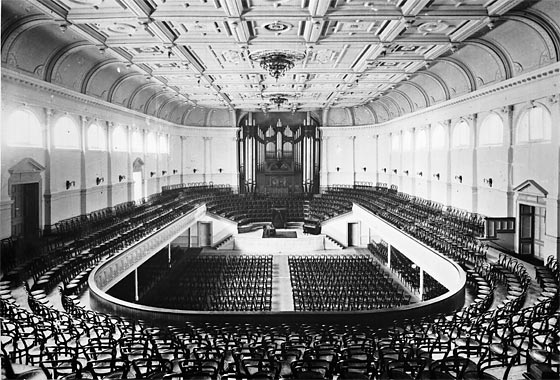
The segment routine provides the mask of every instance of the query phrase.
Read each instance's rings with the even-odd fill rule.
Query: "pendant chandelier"
[[[305,59],[305,53],[282,50],[272,51],[268,50],[266,51],[262,51],[250,54],[249,58],[254,61],[259,62],[260,66],[269,73],[269,75],[277,80],[282,76],[284,76],[286,72],[294,67],[296,62]]]
[[[279,108],[280,108],[281,105],[288,101],[288,99],[281,94],[278,94],[268,99]]]

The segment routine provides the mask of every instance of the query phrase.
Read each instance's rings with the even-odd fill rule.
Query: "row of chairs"
[[[155,296],[145,301],[154,306],[180,308],[191,310],[211,310],[260,311],[266,311],[271,309],[272,295],[272,255],[251,255],[249,256],[202,256],[192,257],[184,261],[179,268],[175,268],[165,283],[161,283],[152,290]]]
[[[388,273],[381,269],[378,263],[364,256],[340,256],[289,256],[288,261],[293,292],[294,305],[295,311],[330,311],[365,310],[394,307],[409,303],[411,297],[400,286],[396,284]]]

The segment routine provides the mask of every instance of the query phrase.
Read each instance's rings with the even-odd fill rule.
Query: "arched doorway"
[[[133,201],[138,202],[145,198],[144,197],[146,193],[146,185],[143,180],[143,169],[144,163],[141,158],[136,158],[133,163]]]
[[[41,202],[40,198],[42,181],[41,174],[45,169],[44,167],[31,158],[25,158],[8,170],[10,176],[8,181],[9,189],[9,194],[12,200],[11,221],[11,235],[15,237],[34,238],[38,236],[40,232]]]

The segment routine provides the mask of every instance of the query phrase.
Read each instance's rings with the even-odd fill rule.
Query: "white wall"
[[[132,164],[137,157],[144,161],[142,171],[148,195],[160,192],[162,186],[179,183],[208,182],[236,184],[237,176],[235,129],[229,127],[194,127],[180,126],[116,106],[33,79],[26,84],[5,74],[2,80],[2,104],[0,150],[0,239],[11,235],[11,214],[12,200],[9,191],[10,169],[25,158],[31,158],[46,169],[40,174],[40,228],[54,224],[60,220],[132,200]],[[31,111],[39,120],[45,139],[45,145],[41,148],[7,146],[6,139],[11,130],[17,126],[9,125],[8,120],[13,111],[21,108]],[[169,153],[150,153],[113,150],[112,132],[117,126],[125,128],[129,141],[133,130],[148,131],[169,136]],[[80,149],[59,149],[52,146],[51,137],[54,122],[63,115],[68,115],[74,120],[80,135]],[[87,129],[93,122],[106,129],[108,151],[89,150],[87,143]],[[66,181],[73,181],[76,186],[66,189]],[[105,180],[99,184],[95,183],[98,177]],[[197,174],[193,173],[192,168],[197,168]],[[119,176],[125,176],[123,180],[119,182]]]
[[[560,144],[560,104],[559,100],[560,62],[439,104],[381,124],[366,126],[323,126],[322,133],[328,140],[328,176],[322,176],[321,187],[339,184],[350,184],[363,180],[362,163],[371,157],[376,167],[371,173],[368,166],[368,178],[376,178],[376,182],[398,185],[400,191],[469,211],[495,217],[517,217],[518,209],[517,197],[514,188],[528,180],[533,180],[546,191],[546,231],[543,235],[543,242],[536,255],[544,259],[548,255],[558,255],[560,248],[560,204],[559,200]],[[534,106],[544,107],[552,117],[552,137],[549,141],[519,144],[514,140],[519,116],[529,108]],[[479,146],[478,136],[480,123],[491,111],[499,114],[504,124],[503,144],[492,146]],[[428,137],[427,149],[411,152],[391,151],[391,134],[426,129]],[[450,139],[454,126],[462,120],[469,125],[470,139],[466,147],[452,148]],[[445,140],[444,146],[438,149],[431,147],[430,136],[435,125],[444,124]],[[348,171],[351,166],[349,161],[355,154],[357,163],[354,172]],[[352,152],[352,138],[360,142]],[[373,135],[378,144],[360,143],[371,140]],[[490,178],[493,182],[491,188],[485,180]],[[338,164],[341,168],[340,174],[334,171]],[[462,175],[462,184],[454,177]],[[434,175],[439,174],[438,180]]]

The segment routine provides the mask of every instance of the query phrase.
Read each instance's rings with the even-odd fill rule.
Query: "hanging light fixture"
[[[305,53],[285,50],[271,51],[267,50],[250,54],[249,58],[254,61],[259,62],[260,66],[269,73],[269,75],[277,80],[282,76],[284,76],[286,72],[294,67],[296,62],[305,59]]]
[[[281,94],[279,94],[270,98],[269,100],[279,108],[280,108],[281,105],[287,101],[289,100]]]

